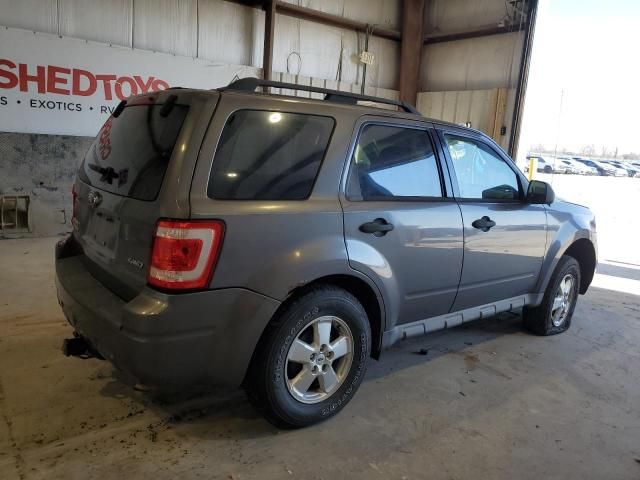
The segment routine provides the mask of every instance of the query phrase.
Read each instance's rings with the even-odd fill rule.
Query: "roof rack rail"
[[[252,92],[257,88],[262,87],[267,87],[306,91],[324,94],[324,100],[333,102],[349,104],[357,104],[358,101],[365,101],[393,105],[403,108],[406,112],[421,115],[414,107],[404,102],[396,100],[353,93],[318,87],[266,80],[252,77],[247,77],[232,82],[226,87],[218,90],[230,90]]]

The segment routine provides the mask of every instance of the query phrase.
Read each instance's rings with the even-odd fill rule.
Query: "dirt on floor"
[[[314,427],[293,431],[277,430],[254,412],[241,391],[213,390],[203,394],[156,400],[123,384],[108,362],[63,357],[60,348],[62,340],[72,334],[57,304],[53,279],[53,239],[0,240],[0,479],[169,478],[239,479],[460,479],[464,478],[521,479],[640,479],[640,296],[593,288],[579,300],[572,328],[563,335],[541,338],[523,332],[519,314],[507,314],[398,344],[372,365],[356,397],[336,418]]]

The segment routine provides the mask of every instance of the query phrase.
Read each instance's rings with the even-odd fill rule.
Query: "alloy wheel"
[[[574,294],[574,287],[575,279],[572,274],[566,274],[560,282],[554,298],[551,310],[551,319],[552,323],[555,327],[559,327],[564,323],[572,305]]]
[[[337,391],[344,382],[350,370],[353,358],[354,342],[352,333],[345,321],[338,317],[332,316],[323,316],[315,319],[297,335],[290,347],[287,355],[286,378],[287,387],[291,395],[297,400],[303,403],[310,404],[317,403],[325,400]]]

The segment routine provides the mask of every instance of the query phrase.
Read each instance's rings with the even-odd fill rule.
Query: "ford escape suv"
[[[556,200],[549,184],[528,180],[493,140],[478,131],[422,117],[414,109],[399,102],[310,87],[245,78],[219,90],[172,89],[123,100],[103,126],[79,168],[73,190],[73,232],[56,246],[56,279],[59,302],[76,336],[65,342],[66,354],[104,357],[138,383],[162,391],[212,383],[244,386],[253,404],[276,424],[298,428],[335,415],[350,401],[364,377],[368,361],[399,340],[522,308],[525,327],[543,336],[568,330],[578,295],[586,293],[596,266],[595,220],[588,208]],[[287,96],[294,89],[320,98]],[[370,102],[389,105],[397,110],[377,108]]]

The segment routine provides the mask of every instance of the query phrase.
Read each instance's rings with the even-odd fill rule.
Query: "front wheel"
[[[367,367],[371,337],[369,322],[363,307],[354,296],[342,289],[331,286],[322,286],[310,290],[283,309],[269,326],[254,355],[245,386],[250,399],[255,407],[277,426],[295,428],[307,426],[329,418],[339,412],[351,399],[361,383]]]
[[[551,335],[561,333],[567,330],[570,326],[578,295],[581,276],[579,263],[573,257],[565,255],[560,260],[555,270],[544,295],[542,303],[536,307],[526,307],[523,312],[523,318],[525,327],[532,332],[539,335]]]

